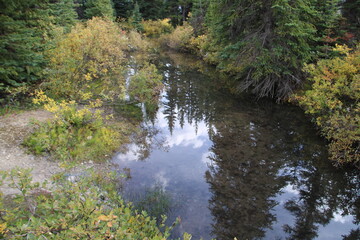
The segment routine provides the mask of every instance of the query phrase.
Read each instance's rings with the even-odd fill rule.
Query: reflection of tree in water
[[[291,186],[300,193],[292,199],[285,201],[284,208],[294,216],[293,224],[288,224],[283,227],[289,239],[312,239],[317,236],[319,225],[326,225],[333,219],[334,214],[353,215],[358,224],[360,219],[359,178],[357,171],[337,170],[331,166],[325,154],[326,150],[323,145],[310,129],[309,123],[296,108],[286,108],[266,102],[255,103],[248,99],[236,100],[221,93],[219,89],[218,81],[212,81],[210,77],[189,69],[197,64],[191,63],[182,68],[181,64],[172,64],[164,67],[165,83],[167,87],[166,100],[163,104],[165,116],[171,133],[177,120],[181,127],[187,122],[196,126],[199,122],[204,121],[208,127],[210,137],[213,142],[210,159],[213,163],[206,175],[206,179],[213,195],[210,201],[210,209],[214,217],[213,232],[217,239],[255,239],[264,237],[276,219],[276,213],[271,211],[276,204],[274,198],[285,185]],[[354,229],[345,239],[353,239],[358,230]],[[181,59],[175,59],[181,63]]]
[[[214,164],[206,174],[206,179],[213,195],[210,201],[210,208],[215,220],[213,228],[214,234],[218,239],[232,239],[236,237],[240,239],[255,239],[263,237],[265,233],[276,219],[276,214],[270,211],[277,203],[272,199],[285,184],[292,187],[300,193],[285,202],[284,208],[294,216],[294,224],[288,224],[284,226],[284,236],[288,234],[288,239],[312,239],[318,236],[318,225],[327,225],[333,219],[334,214],[353,215],[357,224],[360,215],[359,178],[357,170],[336,170],[327,159],[325,148],[319,143],[317,138],[301,130],[296,131],[297,126],[302,125],[302,120],[292,120],[282,115],[273,115],[267,110],[258,108],[256,117],[247,115],[246,107],[242,107],[240,113],[224,113],[219,108],[215,123],[216,133],[212,137],[213,144],[210,158]],[[355,236],[356,229],[348,236]],[[266,121],[262,120],[265,116],[270,116]]]
[[[292,142],[295,147],[285,148],[281,151],[284,158],[281,174],[287,179],[287,185],[292,187],[298,194],[293,198],[286,201],[283,207],[294,216],[294,224],[286,224],[282,227],[288,235],[288,239],[315,239],[318,235],[319,226],[325,226],[331,222],[335,215],[354,215],[355,223],[359,223],[360,205],[360,177],[356,169],[336,169],[328,159],[325,146],[319,143],[318,139],[312,133],[300,127],[307,125],[297,121],[290,123],[291,133],[285,140],[287,143]],[[282,119],[283,123],[287,119]]]
[[[166,149],[165,143],[165,139],[160,138],[159,135],[160,130],[154,126],[154,122],[156,118],[156,114],[158,110],[158,104],[140,103],[142,104],[126,103],[121,103],[113,106],[112,112],[117,120],[122,121],[124,117],[128,121],[133,123],[134,127],[135,128],[128,132],[131,134],[132,144],[128,145],[123,145],[119,152],[125,152],[129,151],[129,146],[132,145],[136,146],[136,150],[133,154],[138,156],[138,160],[144,160],[149,157],[153,149]],[[138,127],[141,127],[141,131],[135,131],[133,130]]]
[[[268,149],[268,144],[272,139],[266,139],[259,134],[266,129],[258,129],[258,126],[248,120],[248,116],[236,116],[236,113],[223,117],[223,119],[216,124],[217,133],[212,137],[214,143],[211,149],[212,155],[210,158],[214,164],[206,174],[206,179],[210,186],[210,191],[214,194],[210,201],[210,209],[214,217],[213,233],[217,239],[232,239],[236,237],[239,239],[250,239],[263,237],[266,231],[276,219],[275,215],[269,211],[277,204],[273,199],[282,186],[281,178],[277,175],[280,165],[278,162],[274,161],[274,157]]]
[[[168,122],[170,132],[172,133],[176,122],[179,121],[180,128],[184,126],[185,121],[190,124],[194,124],[197,128],[198,123],[205,120],[208,125],[209,129],[211,129],[212,115],[214,112],[214,103],[217,102],[217,98],[219,94],[218,90],[220,87],[218,83],[210,78],[194,70],[189,70],[189,67],[178,66],[174,63],[163,66],[165,86],[167,90],[165,95],[166,100],[163,104],[164,108],[163,112]],[[193,67],[197,64],[194,61]]]
[[[292,168],[292,177],[289,182],[299,193],[299,196],[286,202],[285,207],[295,218],[295,223],[292,225],[284,225],[284,231],[290,234],[289,239],[313,239],[318,236],[318,229],[319,225],[327,225],[333,219],[334,214],[351,215],[355,216],[355,223],[359,223],[360,204],[359,187],[359,177],[356,169],[344,171],[335,169],[323,159],[312,159],[314,161],[302,162],[301,167]]]
[[[351,230],[351,232],[347,235],[343,235],[342,238],[343,236],[343,240],[358,240],[360,235],[360,228],[355,229],[357,230]]]

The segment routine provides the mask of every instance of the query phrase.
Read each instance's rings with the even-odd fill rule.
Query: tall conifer
[[[114,20],[115,18],[115,13],[112,0],[87,0],[85,5],[86,9],[85,10],[85,14],[86,18],[91,19],[91,18],[96,16],[99,17],[106,17],[111,20]]]
[[[219,60],[221,69],[237,73],[236,77],[239,81],[238,90],[250,89],[259,96],[270,96],[279,99],[286,98],[296,86],[300,84],[303,78],[302,65],[316,57],[315,47],[319,38],[319,22],[324,20],[324,18],[336,14],[337,8],[321,9],[318,4],[325,1],[330,3],[337,1],[305,0],[258,0],[254,1],[246,0],[211,0],[207,18],[213,45],[219,49]]]
[[[4,91],[8,89],[35,82],[39,79],[41,70],[45,63],[42,53],[44,47],[43,42],[43,36],[49,17],[47,9],[46,0],[20,0],[16,1],[0,0],[0,87],[0,91]]]

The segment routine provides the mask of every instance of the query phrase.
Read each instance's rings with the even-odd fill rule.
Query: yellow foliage
[[[105,215],[100,215],[98,218],[99,221],[109,221],[119,218],[116,216],[111,214],[107,216]]]
[[[345,55],[342,57],[336,57],[332,59],[321,60],[316,64],[306,65],[305,70],[311,74],[312,89],[305,92],[294,97],[305,110],[309,114],[313,115],[317,125],[320,127],[325,137],[331,141],[330,146],[331,158],[339,163],[349,162],[360,163],[360,101],[360,46],[353,50],[345,46],[337,45],[333,50]]]
[[[204,58],[205,61],[208,53],[209,55],[208,43],[209,43],[207,35],[201,35],[196,37],[191,37],[188,47],[191,51],[192,52],[199,56]]]
[[[135,50],[144,52],[148,51],[148,50],[150,46],[149,42],[145,41],[139,32],[133,30],[128,33],[129,41],[129,43],[131,50]]]
[[[4,234],[7,227],[7,224],[5,223],[0,223],[0,234]]]
[[[352,49],[345,45],[336,44],[335,47],[334,49],[333,47],[333,51],[339,52],[339,53],[348,55]]]
[[[84,23],[78,23],[72,30],[72,31],[57,41],[56,47],[47,52],[50,62],[48,76],[48,80],[45,85],[53,95],[67,97],[78,100],[95,96],[105,96],[109,98],[120,98],[124,96],[124,89],[125,81],[123,75],[124,65],[126,64],[124,51],[128,50],[129,46],[129,39],[123,31],[114,23],[108,20],[100,18],[94,18]]]
[[[35,93],[34,103],[39,104],[43,104],[44,108],[54,114],[54,118],[50,121],[39,125],[39,128],[25,140],[24,144],[30,148],[34,153],[39,154],[46,152],[50,153],[55,159],[66,161],[79,161],[90,160],[97,161],[105,158],[120,146],[125,139],[120,132],[121,125],[106,125],[104,120],[112,118],[113,115],[105,116],[104,111],[96,108],[101,107],[103,103],[101,99],[90,100],[88,105],[79,106],[73,101],[67,101],[55,102],[51,97],[46,96],[44,92],[40,90]]]
[[[187,51],[188,47],[189,44],[194,32],[194,29],[188,24],[186,23],[182,26],[178,26],[172,33],[168,35],[166,40],[167,42],[167,46],[173,49],[179,50],[182,51]]]
[[[158,37],[163,34],[169,33],[173,31],[173,28],[171,24],[170,23],[170,19],[168,18],[164,18],[166,19],[158,20],[147,20],[142,22],[144,33],[147,37]]]

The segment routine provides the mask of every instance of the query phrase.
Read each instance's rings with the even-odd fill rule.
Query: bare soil
[[[21,145],[25,137],[34,130],[34,125],[30,125],[32,121],[45,121],[52,117],[51,113],[41,110],[34,110],[5,116],[0,116],[0,170],[10,170],[17,167],[24,168],[32,168],[33,181],[40,182],[50,178],[53,174],[61,171],[61,169],[56,162],[50,161],[45,157],[39,156],[35,156],[27,152],[25,148]],[[0,186],[0,190],[5,194],[12,194],[17,191],[4,186]]]

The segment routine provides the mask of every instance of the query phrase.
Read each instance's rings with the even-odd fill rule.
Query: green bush
[[[131,97],[136,100],[140,102],[147,103],[156,103],[159,97],[160,92],[163,88],[162,77],[157,71],[156,65],[149,64],[144,66],[131,78],[129,88],[129,92]]]
[[[52,187],[46,184],[32,183],[30,170],[16,169],[9,173],[2,173],[2,179],[9,183],[9,186],[18,189],[20,193],[10,199],[0,196],[0,238],[13,239],[99,239],[146,239],[163,240],[169,237],[171,229],[164,226],[165,217],[160,225],[156,225],[156,219],[148,216],[146,212],[136,212],[130,204],[125,203],[117,192],[115,174],[104,174],[92,172],[87,173],[73,181],[66,180],[64,173],[54,177]]]
[[[344,56],[331,59],[321,60],[316,64],[307,65],[306,70],[310,75],[309,79],[312,84],[311,89],[297,95],[295,98],[299,103],[313,118],[316,123],[320,128],[323,134],[330,142],[330,150],[331,158],[339,164],[351,162],[359,166],[360,160],[360,101],[360,45],[352,51],[345,46],[337,46],[334,50]]]
[[[24,145],[36,154],[49,153],[55,159],[65,161],[82,161],[89,160],[98,161],[104,159],[121,145],[126,139],[119,133],[128,127],[119,124],[110,126],[105,125],[105,118],[100,110],[96,108],[101,106],[101,101],[93,102],[88,105],[80,107],[74,102],[64,102],[58,103],[46,96],[43,92],[39,92],[37,96],[34,100],[35,103],[45,103],[45,109],[54,113],[54,119],[44,123],[37,123],[38,127],[33,134],[32,134],[24,141]]]

